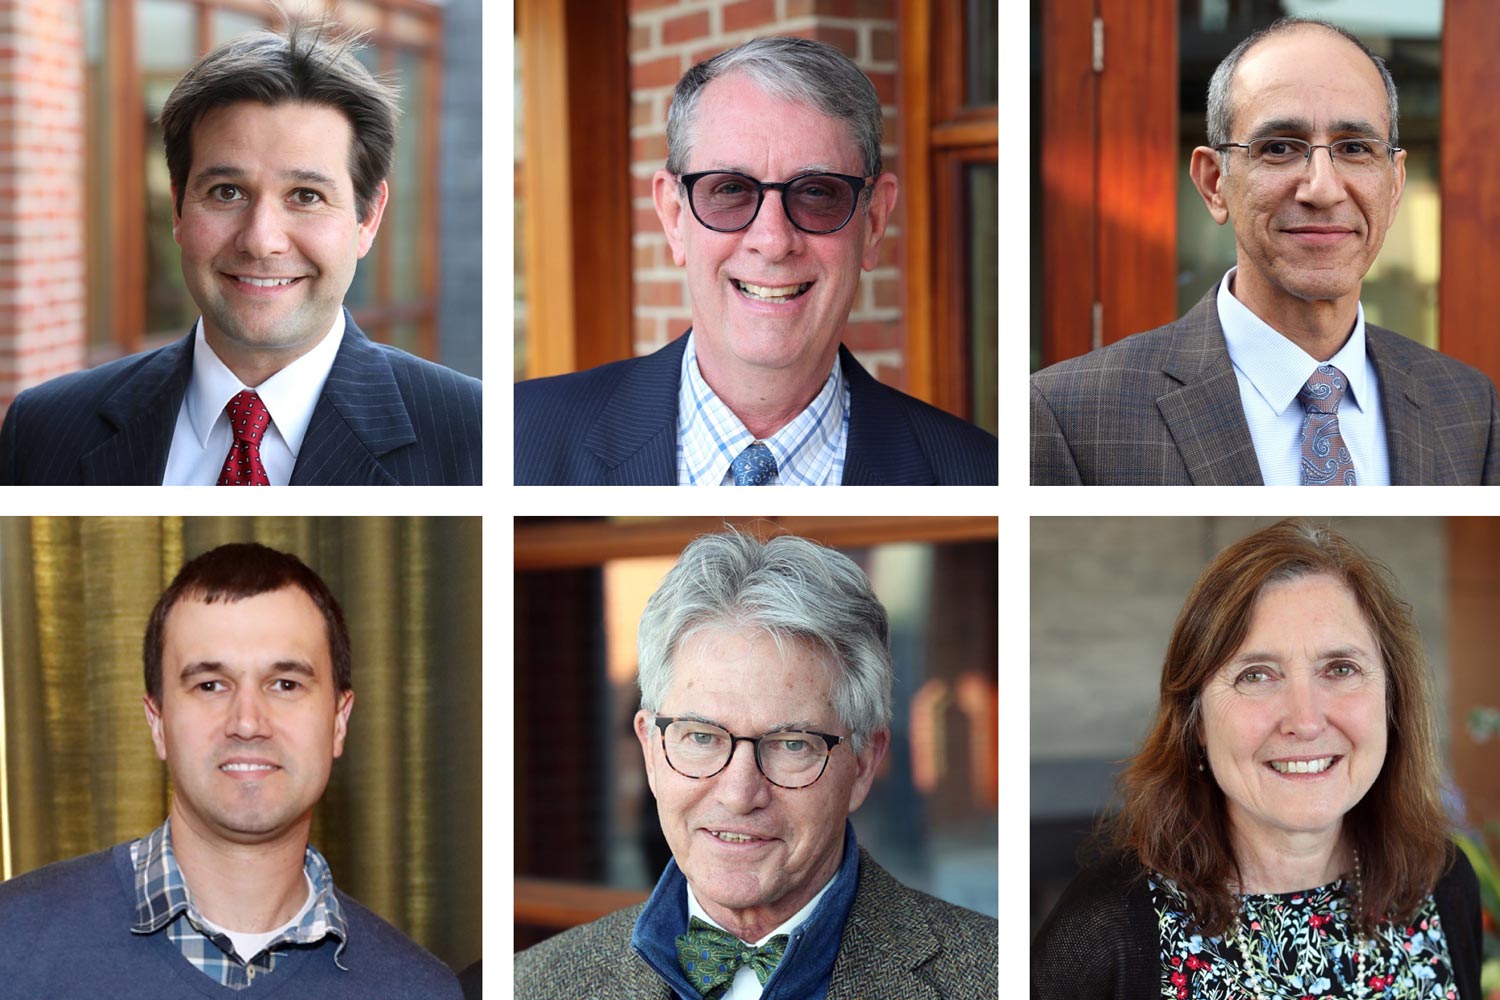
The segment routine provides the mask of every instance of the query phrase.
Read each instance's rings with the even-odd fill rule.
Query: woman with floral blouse
[[[1112,851],[1072,882],[1032,944],[1032,996],[1039,1000],[1133,998],[1269,1000],[1273,998],[1434,998],[1479,1000],[1480,922],[1477,881],[1464,856],[1451,845],[1442,804],[1429,675],[1416,627],[1387,570],[1327,527],[1286,520],[1230,546],[1201,574],[1178,617],[1164,661],[1157,716],[1142,748],[1121,776],[1122,809],[1103,828]]]

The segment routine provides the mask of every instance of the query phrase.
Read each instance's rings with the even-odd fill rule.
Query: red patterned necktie
[[[270,486],[270,481],[261,459],[260,444],[270,423],[269,412],[258,395],[253,390],[241,390],[226,404],[225,411],[229,417],[234,439],[216,485],[223,486]]]
[[[1339,427],[1337,411],[1347,388],[1347,378],[1337,367],[1325,364],[1318,367],[1299,393],[1299,397],[1306,410],[1301,439],[1301,472],[1300,481],[1302,485],[1356,485],[1356,473],[1353,461]]]

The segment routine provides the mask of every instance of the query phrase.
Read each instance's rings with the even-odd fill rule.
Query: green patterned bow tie
[[[732,981],[739,967],[749,966],[763,987],[784,955],[789,940],[787,935],[776,935],[760,948],[754,947],[696,917],[691,917],[689,932],[676,937],[679,964],[691,983],[706,997]]]

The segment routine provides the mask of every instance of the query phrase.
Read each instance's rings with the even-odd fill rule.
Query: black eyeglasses
[[[742,741],[751,743],[758,768],[768,781],[780,787],[794,789],[810,786],[818,780],[826,768],[830,751],[845,739],[837,735],[808,731],[777,731],[757,737],[735,736],[718,726],[691,719],[657,716],[653,724],[662,731],[664,753],[670,767],[679,774],[696,779],[713,777],[725,769],[732,759],[735,746]]]
[[[767,191],[780,191],[785,214],[794,227],[809,234],[820,235],[840,231],[852,217],[860,195],[873,178],[830,173],[805,174],[781,183],[763,182],[740,173],[720,171],[685,173],[678,177],[686,189],[692,213],[703,226],[717,232],[728,233],[747,229],[757,216]]]

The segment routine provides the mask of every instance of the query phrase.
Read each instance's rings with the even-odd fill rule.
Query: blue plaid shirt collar
[[[724,485],[732,483],[731,462],[756,439],[735,415],[718,397],[703,378],[697,362],[694,335],[690,331],[684,352],[678,404],[678,485]],[[848,437],[849,391],[837,356],[828,377],[812,402],[783,428],[764,442],[776,460],[777,474],[771,485],[837,485],[841,483]]]
[[[232,941],[225,935],[211,931],[196,908],[172,849],[170,818],[150,834],[132,843],[130,849],[135,875],[137,909],[131,932],[148,935],[166,928],[170,939],[198,969],[226,986],[243,989],[257,976],[273,970],[278,945],[313,945],[332,934],[339,942],[334,954],[335,965],[348,972],[340,960],[348,938],[347,923],[334,890],[331,871],[324,856],[309,844],[305,851],[304,870],[313,887],[314,901],[296,924],[268,943],[258,956],[237,956]]]

